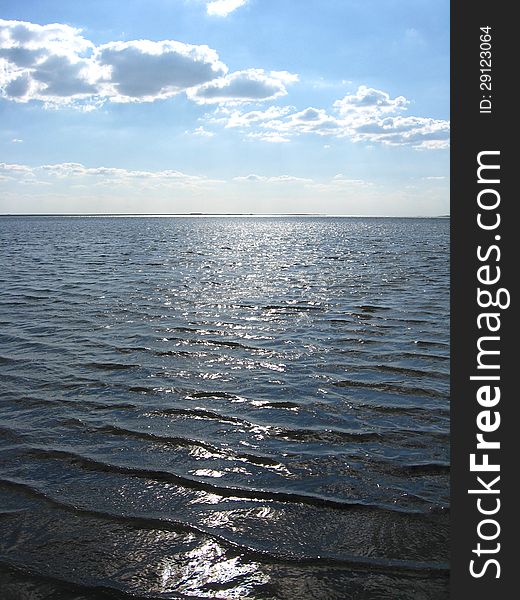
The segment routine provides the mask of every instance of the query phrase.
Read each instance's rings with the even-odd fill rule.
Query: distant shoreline
[[[423,219],[449,219],[451,215],[436,215],[432,216],[418,215],[403,216],[395,215],[353,215],[310,213],[209,213],[196,212],[192,213],[0,213],[0,217],[47,217],[51,218],[56,217],[79,218],[83,217],[100,218],[108,218],[112,217],[125,218],[145,218],[168,217],[250,217],[256,218],[279,217],[350,218],[380,218]]]

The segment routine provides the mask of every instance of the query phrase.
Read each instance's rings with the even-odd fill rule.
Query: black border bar
[[[516,415],[520,397],[514,385],[516,322],[515,316],[516,298],[512,288],[520,259],[516,244],[515,204],[520,203],[519,192],[512,188],[518,169],[513,164],[520,151],[512,148],[514,136],[520,131],[513,105],[518,89],[516,57],[520,55],[516,42],[520,37],[512,12],[512,4],[505,1],[451,0],[451,110],[452,132],[451,167],[451,353],[451,448],[452,452],[451,561],[451,599],[498,600],[516,597],[514,576],[520,569],[514,562],[517,553],[516,526],[516,507],[520,505],[514,493],[520,444],[520,423]],[[498,306],[482,307],[489,295],[484,294],[478,299],[478,288],[488,290],[494,299],[500,288],[510,291],[510,306],[505,308],[507,295],[503,292]],[[500,449],[477,449],[480,426],[488,430],[481,439],[500,443]],[[475,455],[475,463],[482,465],[486,460],[500,471],[470,471],[471,454]],[[481,163],[500,167],[495,169],[483,168],[478,176],[479,154]],[[487,266],[480,273],[481,280],[494,281],[500,272],[500,280],[492,284],[479,282],[479,269]],[[500,353],[481,354],[479,364],[479,347]],[[492,227],[499,217],[501,223],[492,229],[482,228],[479,223]],[[478,318],[484,313],[496,313],[498,317]],[[488,326],[496,327],[500,321],[499,331],[490,332]],[[496,387],[500,388],[500,400],[496,402]],[[498,338],[484,340],[483,335]],[[485,379],[491,375],[501,379]]]

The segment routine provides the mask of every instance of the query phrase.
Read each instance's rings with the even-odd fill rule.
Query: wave
[[[336,381],[332,384],[337,387],[365,388],[369,389],[373,389],[378,391],[389,392],[400,394],[440,398],[445,398],[445,394],[428,388],[414,387],[402,385],[390,382],[371,382],[356,380],[345,379],[345,380]]]
[[[411,514],[424,514],[419,510],[412,510],[399,506],[391,509],[360,500],[348,500],[312,493],[302,493],[276,489],[260,489],[242,486],[224,486],[163,470],[142,468],[129,465],[111,463],[90,456],[86,456],[70,450],[38,447],[32,447],[24,449],[25,455],[38,459],[53,459],[64,460],[87,470],[127,475],[139,478],[175,484],[186,489],[202,491],[217,495],[223,498],[237,498],[274,501],[282,503],[302,504],[306,505],[344,510],[350,510],[361,507],[377,510]]]
[[[283,219],[66,219],[12,218],[0,226],[4,252],[0,256],[0,326],[1,447],[5,463],[2,472],[79,509],[100,509],[100,519],[120,519],[121,526],[105,525],[123,540],[138,527],[175,527],[163,522],[171,518],[222,536],[226,551],[263,565],[276,590],[285,573],[297,573],[299,562],[286,571],[276,571],[288,559],[323,544],[322,557],[312,556],[319,569],[340,548],[355,555],[364,539],[367,558],[418,558],[421,565],[407,586],[418,597],[434,597],[419,580],[427,557],[442,558],[447,554],[449,414],[449,270],[445,269],[450,230],[443,221],[381,219],[306,219]],[[0,482],[1,495],[28,513],[3,512],[1,534],[39,521],[42,540],[55,534],[51,512],[69,508],[46,505],[44,497],[20,499]],[[94,517],[82,513],[74,522],[75,537],[70,550],[75,556],[83,552],[93,566],[96,548],[78,546]],[[114,575],[88,594],[119,594],[117,586],[127,587]],[[328,574],[316,577],[317,598],[336,595]],[[357,556],[337,569],[378,571],[375,561],[363,566]],[[402,597],[387,561],[388,595]],[[52,571],[51,562],[28,562],[28,569]],[[216,584],[205,595],[232,595]],[[27,537],[28,555],[37,556],[39,548]],[[108,497],[109,490],[126,490],[129,496]],[[254,582],[251,595],[270,593]],[[155,504],[155,490],[172,492]],[[222,473],[222,477],[210,477],[209,464]],[[70,578],[83,578],[80,568]],[[211,535],[193,530],[193,536]]]
[[[89,508],[70,503],[56,497],[22,480],[0,477],[0,486],[18,490],[51,506],[74,514],[103,519],[146,530],[158,530],[207,536],[228,548],[237,551],[253,560],[270,561],[280,564],[314,566],[344,567],[394,572],[401,571],[421,572],[422,571],[444,573],[448,572],[448,566],[444,563],[429,561],[420,561],[351,555],[335,556],[313,555],[306,553],[291,554],[286,552],[275,552],[273,548],[268,549],[255,547],[246,544],[232,537],[219,533],[213,528],[202,526],[176,519],[169,519],[140,515],[125,515],[109,511]],[[0,509],[0,515],[10,516],[27,513],[29,509],[17,510]]]
[[[125,370],[137,368],[140,366],[136,364],[130,364],[110,362],[92,362],[90,363],[86,363],[85,366],[91,368],[103,370]]]

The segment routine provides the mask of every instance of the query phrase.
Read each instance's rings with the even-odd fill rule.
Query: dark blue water
[[[449,222],[443,219],[312,218],[70,218],[0,217],[0,566],[2,598],[105,598],[120,597],[320,600],[447,599],[449,438]]]

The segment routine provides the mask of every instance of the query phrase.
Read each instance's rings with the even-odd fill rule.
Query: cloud
[[[259,68],[251,68],[229,73],[228,67],[220,60],[216,51],[205,45],[192,45],[173,40],[153,41],[148,40],[114,41],[97,46],[83,36],[80,29],[63,24],[40,25],[26,22],[0,19],[0,96],[15,102],[41,101],[48,107],[72,106],[91,111],[107,102],[150,102],[167,99],[182,93],[199,105],[218,105],[217,111],[207,121],[243,131],[248,139],[274,143],[286,143],[298,136],[310,135],[348,139],[352,141],[391,146],[407,146],[419,149],[443,149],[449,147],[450,121],[408,114],[409,101],[402,95],[392,97],[388,92],[364,85],[334,102],[329,109],[311,106],[300,110],[292,106],[273,105],[263,110],[240,110],[241,105],[278,100],[288,94],[287,87],[298,80],[298,75],[283,71],[269,71]],[[214,14],[227,14],[247,2],[220,0],[206,3]],[[196,129],[194,135],[207,135],[204,130]]]
[[[228,74],[228,67],[220,60],[216,51],[205,45],[192,45],[173,40],[153,41],[148,40],[114,41],[97,46],[82,36],[80,29],[61,24],[41,25],[19,21],[0,20],[0,91],[4,98],[19,102],[38,100],[53,106],[73,105],[96,107],[107,101],[118,102],[150,102],[171,97],[185,91],[198,104],[231,103],[270,100],[288,94],[285,86],[299,79],[297,75],[282,71],[267,72],[262,69],[249,69]]]
[[[18,56],[17,64],[22,67],[32,55],[35,59],[41,51],[45,50],[52,54],[66,54],[86,52],[95,45],[81,36],[81,30],[68,25],[55,23],[46,25],[40,25],[27,22],[0,19],[0,48],[13,49],[13,57]]]
[[[319,135],[328,135],[332,134],[342,126],[336,118],[332,117],[323,109],[318,109],[310,107],[302,111],[289,115],[284,123],[280,125],[281,129],[288,132],[292,130],[302,133],[316,133]]]
[[[30,67],[34,66],[38,60],[44,53],[44,49],[32,49],[18,46],[14,46],[10,47],[4,47],[0,48],[0,58],[4,58],[8,62],[19,68]]]
[[[209,131],[204,128],[203,126],[200,126],[191,132],[185,132],[188,133],[192,133],[192,135],[195,135],[201,137],[212,137],[215,135],[214,132]]]
[[[247,4],[248,0],[211,0],[206,3],[206,6],[208,15],[212,15],[221,16],[225,17],[237,9]]]
[[[19,183],[25,183],[29,180],[44,184],[56,184],[77,185],[83,183],[93,186],[124,187],[146,189],[162,187],[171,187],[197,189],[195,188],[206,189],[222,182],[222,181],[199,176],[186,174],[175,170],[149,171],[141,170],[133,170],[111,167],[87,167],[80,163],[69,162],[36,166],[32,167],[26,165],[16,164],[0,163],[0,177]]]
[[[428,149],[440,149],[449,147],[450,131],[450,125],[449,121],[420,117],[397,116],[356,123],[352,126],[352,137],[354,141],[364,141],[381,143],[393,146],[409,145],[417,148]]]
[[[262,69],[249,69],[232,73],[224,77],[214,80],[188,91],[188,95],[191,99],[200,104],[219,103],[235,103],[270,100],[286,95],[287,91],[285,85],[296,81],[298,76],[282,71],[272,71],[268,74]]]
[[[349,192],[356,189],[370,187],[374,185],[373,183],[365,180],[349,178],[342,174],[338,174],[327,181],[311,182],[307,187],[311,188],[316,191],[331,193],[338,193]]]
[[[213,119],[214,122],[224,122],[226,127],[237,127],[245,131],[248,138],[259,139],[265,141],[281,141],[286,142],[297,136],[312,134],[325,137],[347,138],[354,142],[376,143],[391,146],[408,146],[418,149],[444,149],[449,147],[450,124],[447,120],[405,115],[409,102],[404,96],[391,97],[387,92],[361,85],[356,92],[334,102],[330,112],[322,108],[310,107],[299,111],[292,107],[271,107],[264,111],[255,111],[243,112],[236,110],[226,112],[222,109]]]
[[[29,72],[24,73],[7,88],[7,93],[13,94],[12,86],[22,79],[22,83],[18,89],[18,97],[24,96],[31,90],[44,97],[55,98],[82,97],[96,94],[98,90],[97,86],[89,81],[88,73],[90,66],[89,62],[85,60],[71,60],[67,56],[51,55],[37,64],[36,68]]]
[[[37,100],[53,106],[69,105],[92,109],[106,102],[150,102],[166,99],[184,92],[198,104],[233,104],[271,100],[287,95],[286,86],[298,80],[298,76],[285,71],[267,71],[252,68],[228,74],[228,67],[220,60],[216,51],[205,45],[192,45],[173,40],[153,41],[148,40],[114,41],[97,46],[82,36],[80,29],[61,24],[41,25],[19,21],[0,20],[0,93],[4,98],[18,102]],[[227,2],[208,3],[215,6],[212,10],[234,10],[240,4]]]
[[[222,181],[172,170],[151,171],[99,166],[89,167],[79,163],[69,162],[36,166],[0,163],[0,212],[5,213],[143,213],[188,213],[194,211],[213,213],[283,213],[322,212],[332,214],[414,215],[421,214],[437,215],[447,213],[445,187],[426,182],[413,189],[403,185],[384,184],[357,179],[348,173],[310,179],[311,175],[305,172],[296,174],[243,173]],[[317,196],[321,201],[318,209],[316,204]]]
[[[257,133],[250,133],[245,136],[249,139],[259,139],[259,140],[271,143],[287,143],[291,141],[289,137],[286,137],[278,133],[274,132],[259,132]]]
[[[74,162],[67,162],[34,166],[19,164],[0,163],[0,179],[21,183],[31,182],[36,183],[52,184],[56,186],[71,185],[77,187],[83,184],[90,188],[94,186],[101,187],[122,187],[126,186],[133,189],[151,189],[161,187],[174,187],[204,190],[214,186],[229,183],[276,184],[288,184],[311,185],[320,183],[308,178],[285,174],[279,175],[259,175],[254,173],[243,176],[236,176],[227,181],[209,178],[197,175],[191,175],[175,170],[147,171],[104,166],[90,167]],[[342,176],[338,175],[332,180],[338,185]]]
[[[26,165],[2,163],[0,165],[0,174],[4,177],[12,178],[23,177],[32,175],[32,169]]]
[[[254,174],[250,174],[246,176],[238,176],[233,178],[233,181],[238,182],[261,183],[276,184],[283,183],[281,184],[290,183],[301,183],[305,184],[308,183],[312,183],[313,179],[304,178],[293,176],[286,175],[274,176],[265,176]]]
[[[362,114],[377,116],[386,113],[392,113],[397,111],[404,110],[409,102],[402,96],[391,99],[389,94],[383,91],[361,85],[355,94],[347,95],[342,99],[335,101],[334,106],[342,117],[347,117]]]
[[[219,107],[213,116],[209,118],[210,123],[224,124],[226,128],[235,128],[240,127],[244,128],[254,126],[261,122],[265,122],[280,118],[292,112],[295,108],[291,106],[275,106],[273,105],[264,110],[254,110],[245,112],[225,106]]]
[[[63,24],[38,25],[19,21],[0,20],[0,85],[3,97],[23,102],[35,97],[46,102],[54,98],[59,102],[66,99],[85,97],[97,93],[97,88],[94,82],[96,77],[95,66],[88,57],[95,45],[82,37],[79,29]]]
[[[127,42],[113,42],[100,46],[96,51],[94,58],[100,66],[106,68],[106,83],[102,81],[101,88],[114,101],[149,101],[170,97],[188,89],[210,81],[225,74],[228,69],[219,59],[215,51],[206,46],[196,46],[174,41],[153,42],[146,40]]]

